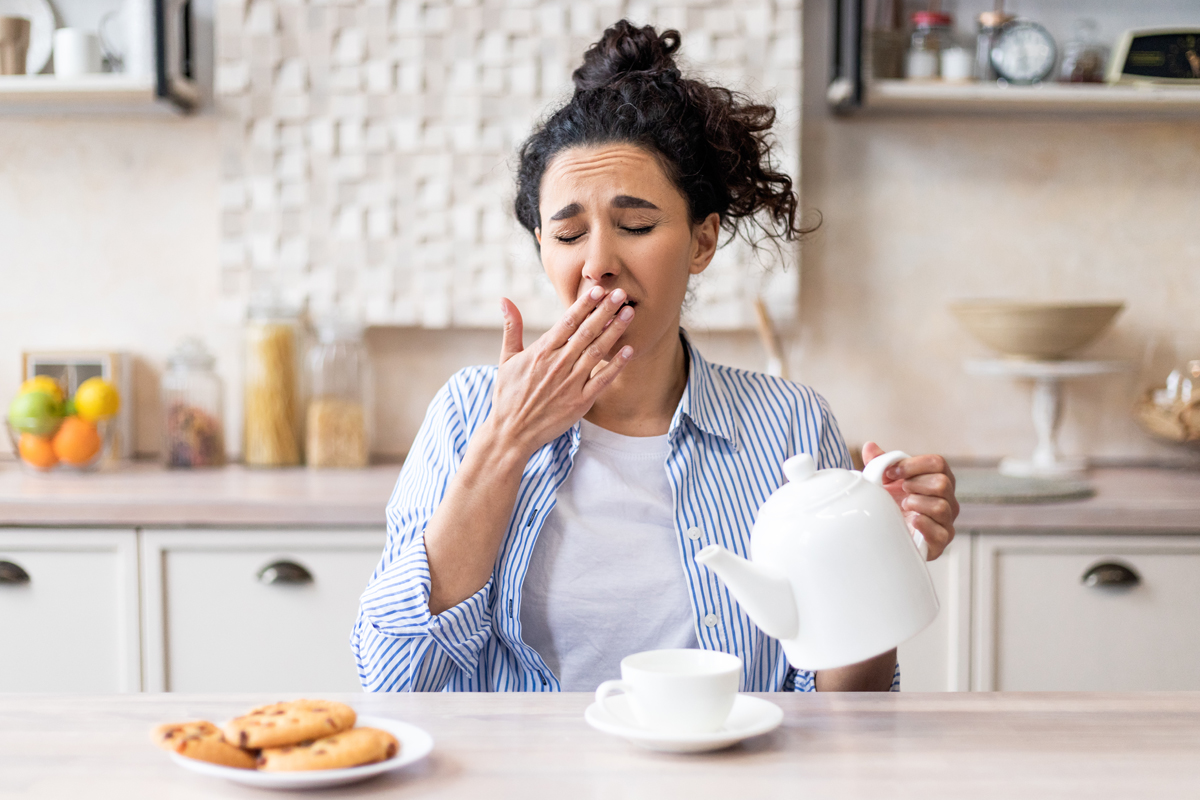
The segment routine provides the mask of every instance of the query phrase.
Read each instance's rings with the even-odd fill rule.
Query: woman
[[[736,653],[744,660],[743,691],[889,689],[897,683],[895,651],[850,667],[809,673],[789,668],[779,644],[756,629],[714,575],[693,562],[694,553],[713,541],[745,553],[756,509],[782,481],[781,464],[796,452],[812,453],[821,467],[850,467],[849,456],[828,406],[814,391],[773,377],[708,364],[678,328],[689,280],[709,266],[722,231],[790,241],[800,234],[791,179],[771,169],[768,134],[775,112],[724,90],[680,77],[673,60],[680,35],[621,22],[606,31],[574,74],[575,94],[521,148],[516,213],[537,244],[545,271],[567,311],[554,327],[526,349],[519,309],[503,299],[504,331],[499,367],[473,367],[455,374],[433,401],[388,506],[389,542],[364,595],[352,639],[363,685],[367,690],[593,690],[629,653],[664,647],[700,647]],[[953,537],[957,511],[951,474],[940,456],[904,460],[889,470],[889,489],[936,558]],[[883,452],[869,443],[864,460]]]

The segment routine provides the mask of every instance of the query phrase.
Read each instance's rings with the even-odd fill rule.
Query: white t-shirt
[[[669,452],[668,436],[630,437],[608,431],[584,420],[572,469],[557,491],[557,500],[537,538],[522,588],[520,621],[522,640],[537,651],[559,679],[564,691],[594,691],[601,681],[620,677],[619,661],[627,655],[649,649],[698,647],[691,604],[673,520],[673,499],[664,464]]]

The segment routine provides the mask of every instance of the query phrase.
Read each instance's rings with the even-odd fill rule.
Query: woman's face
[[[567,149],[553,158],[543,176],[540,189],[540,226],[537,232],[543,266],[565,308],[597,285],[608,291],[624,289],[636,315],[612,352],[628,344],[634,348],[634,358],[676,341],[680,314],[690,276],[704,271],[715,252],[719,225],[717,213],[697,225],[690,220],[686,199],[668,178],[656,158],[642,148],[626,143]]]

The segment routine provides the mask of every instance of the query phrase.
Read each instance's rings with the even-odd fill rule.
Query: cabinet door
[[[928,563],[940,606],[939,614],[931,625],[915,637],[899,647],[898,657],[901,673],[901,689],[906,692],[963,691],[968,690],[971,557],[971,535],[960,532],[938,559]]]
[[[0,598],[0,692],[79,692],[88,693],[137,692],[141,689],[136,532],[132,531],[70,531],[39,529],[7,529],[0,534]]]
[[[349,643],[359,598],[381,554],[385,537],[383,532],[144,531],[142,537],[145,595],[147,689],[154,691],[221,692],[267,691],[284,693],[357,691],[361,689]]]
[[[1200,536],[1076,536],[982,535],[977,542],[976,585],[975,689],[1012,691],[1035,690],[1104,691],[1200,690]],[[1120,582],[1090,586],[1101,573]]]

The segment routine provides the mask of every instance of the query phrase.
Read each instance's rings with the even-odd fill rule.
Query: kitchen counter
[[[331,695],[354,706],[360,713],[401,719],[429,730],[435,741],[433,753],[422,763],[323,795],[514,799],[573,796],[624,798],[706,798],[767,797],[920,799],[1044,797],[1067,798],[1176,798],[1200,796],[1200,693],[1038,694],[764,694],[786,711],[781,729],[716,753],[683,756],[652,753],[588,728],[582,717],[590,694],[459,694]],[[150,729],[160,722],[199,718],[221,721],[279,696],[160,694],[112,696],[0,695],[0,797],[77,798],[263,798],[264,792],[184,771],[147,740]]]
[[[202,526],[357,527],[385,525],[384,509],[400,469],[398,464],[374,466],[363,470],[251,469],[235,465],[213,470],[178,471],[147,464],[129,464],[113,470],[87,474],[57,473],[37,475],[12,462],[0,465],[0,525],[89,526]],[[1075,530],[1086,532],[1200,532],[1200,471],[1141,468],[1102,468],[1091,473],[1098,494],[1088,500],[1028,505],[964,504],[957,526],[960,533],[972,530],[1036,531]]]
[[[168,470],[155,464],[131,463],[92,473],[53,472],[39,475],[11,462],[0,466],[0,525],[93,526],[176,526],[381,527],[385,524],[384,510],[399,473],[400,464],[381,465],[357,470],[251,469],[236,464],[218,469]]]

